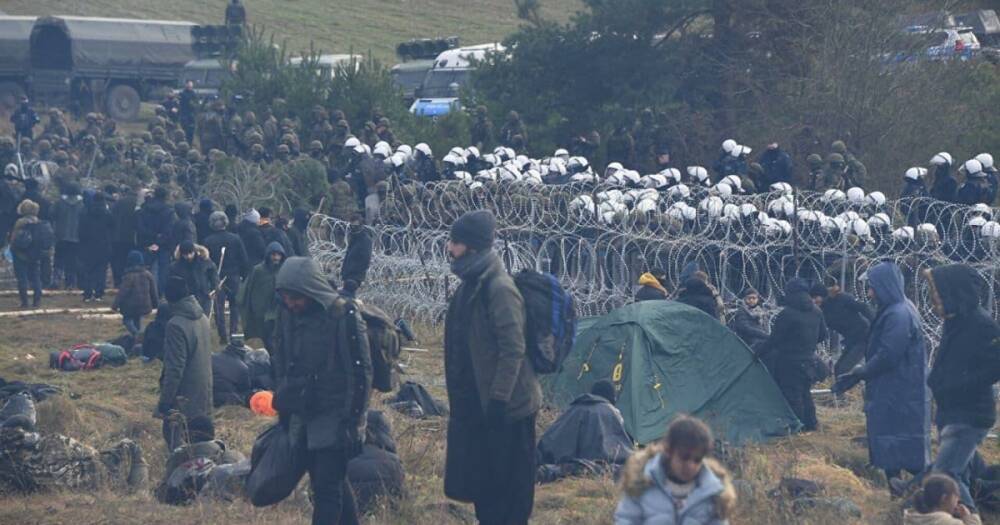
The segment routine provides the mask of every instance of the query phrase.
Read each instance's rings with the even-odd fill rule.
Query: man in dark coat
[[[165,293],[172,315],[165,328],[163,367],[160,379],[160,395],[154,416],[163,419],[163,432],[168,450],[173,450],[182,444],[185,425],[184,421],[203,416],[212,419],[212,377],[211,360],[212,348],[210,324],[199,304],[188,290],[184,279],[174,276],[169,278]]]
[[[828,283],[829,287],[825,288],[821,285],[814,286],[810,294],[821,308],[827,327],[841,336],[841,354],[834,366],[834,375],[839,376],[850,371],[864,358],[868,342],[870,326],[875,316],[869,307],[848,294],[841,291],[838,280],[830,279]]]
[[[313,525],[324,525],[332,523],[357,524],[358,519],[355,501],[346,478],[348,461],[361,451],[365,418],[372,383],[372,369],[364,321],[354,304],[338,296],[328,283],[318,263],[309,258],[291,257],[283,264],[277,275],[277,288],[281,298],[271,359],[277,388],[272,405],[287,424],[291,438],[304,453],[314,498]]]
[[[147,198],[143,203],[138,213],[138,239],[139,247],[145,250],[146,256],[149,257],[148,264],[157,278],[157,285],[160,290],[164,289],[169,271],[170,260],[173,249],[170,245],[173,223],[176,219],[173,207],[169,205],[167,201],[169,193],[166,187],[160,186],[155,189],[151,198]]]
[[[308,249],[308,237],[307,230],[311,215],[309,211],[303,208],[296,208],[293,213],[293,221],[286,233],[290,241],[295,256],[301,256],[306,257],[310,256]]]
[[[453,223],[447,248],[452,258],[451,271],[463,281],[451,299],[445,323],[445,374],[450,407],[445,474],[445,494],[452,499],[474,503],[479,523],[527,524],[533,507],[535,478],[535,419],[541,404],[541,390],[530,361],[526,357],[524,328],[526,321],[522,296],[492,249],[495,236],[495,218],[490,211],[476,210],[465,214]]]
[[[252,382],[251,371],[247,361],[247,350],[241,337],[233,336],[223,351],[212,354],[212,363],[213,405],[217,407],[228,405],[247,406],[252,389]]]
[[[865,381],[864,409],[867,421],[867,435],[870,461],[873,466],[885,470],[890,480],[904,470],[915,474],[922,471],[930,460],[930,394],[926,385],[928,356],[919,314],[914,305],[905,297],[902,273],[895,264],[886,262],[877,265],[867,272],[868,296],[878,304],[878,311],[872,324],[866,354],[866,363],[839,377],[834,389],[838,393],[859,380]]]
[[[143,317],[151,313],[158,303],[159,296],[154,277],[146,268],[143,262],[142,253],[134,250],[128,254],[126,270],[121,282],[112,307],[113,311],[120,312],[123,317],[123,323],[129,333],[134,337],[138,337],[142,329],[141,325]]]
[[[815,305],[808,294],[809,284],[801,278],[793,278],[785,286],[784,307],[774,319],[770,336],[755,350],[768,367],[793,411],[802,423],[805,431],[817,430],[815,408],[810,391],[814,376],[815,353],[817,344],[826,339],[827,335],[822,313]]]
[[[762,153],[759,159],[759,163],[763,169],[764,173],[763,181],[758,187],[766,191],[769,189],[772,184],[782,182],[791,184],[793,181],[793,166],[791,157],[786,152],[782,150],[777,142],[768,145],[766,151]]]
[[[243,243],[247,254],[249,266],[254,266],[261,263],[265,258],[265,252],[267,245],[259,228],[260,213],[252,209],[244,214],[237,228],[237,232]]]
[[[137,247],[137,198],[135,192],[130,187],[125,187],[119,199],[113,203],[110,210],[114,221],[114,236],[112,240],[111,255],[111,264],[114,286],[120,285],[127,268],[127,259],[131,251]]]
[[[15,130],[16,135],[15,140],[19,141],[23,138],[27,138],[33,140],[33,128],[40,122],[40,118],[30,105],[29,100],[26,96],[22,96],[20,100],[20,104],[15,112],[11,115],[10,120]]]
[[[957,180],[951,172],[952,164],[952,157],[944,152],[935,156],[931,161],[934,166],[934,179],[930,193],[932,197],[938,200],[954,203],[957,202],[957,194],[959,185]]]
[[[241,317],[243,321],[244,333],[246,339],[257,338],[261,339],[268,350],[273,350],[272,339],[275,323],[277,319],[278,307],[276,295],[276,277],[279,270],[286,258],[286,254],[279,243],[273,242],[267,248],[267,255],[262,263],[255,266],[243,285],[238,300]]]
[[[61,197],[51,208],[52,223],[56,239],[54,267],[62,273],[64,279],[63,283],[66,288],[72,288],[78,284],[79,270],[79,222],[84,209],[83,199],[80,193],[79,184],[71,183],[66,185],[65,193]]]
[[[189,241],[193,243],[197,242],[197,229],[193,221],[192,208],[191,203],[184,201],[175,203],[174,208],[176,219],[172,226],[169,249],[178,246],[184,242]]]
[[[79,230],[80,249],[79,254],[83,280],[81,284],[84,302],[99,301],[103,299],[107,277],[107,269],[110,262],[111,249],[114,230],[114,220],[106,203],[106,199],[103,193],[99,192],[94,195],[81,216]]]
[[[204,198],[199,201],[198,210],[194,216],[194,222],[197,233],[197,243],[201,244],[205,244],[205,239],[214,232],[212,231],[209,220],[214,211],[214,204],[210,198]]]
[[[614,406],[616,394],[613,384],[606,380],[601,380],[594,384],[590,393],[578,396],[548,429],[539,441],[538,450],[540,461],[544,464],[558,464],[573,460],[585,460],[607,465],[624,464],[633,450],[633,441],[625,430],[623,417],[618,409]]]
[[[170,277],[176,276],[182,278],[186,283],[188,292],[195,297],[204,312],[210,312],[212,295],[218,286],[219,280],[216,267],[210,258],[209,252],[205,247],[195,244],[191,241],[183,241],[177,248],[175,255],[175,261],[170,268]]]
[[[228,218],[224,212],[212,212],[210,219],[210,226],[213,232],[205,238],[205,245],[212,261],[219,270],[219,278],[223,281],[215,297],[214,310],[216,325],[220,339],[223,343],[227,342],[230,335],[239,331],[239,311],[237,300],[242,280],[249,272],[250,268],[246,251],[239,236],[227,230]],[[226,327],[225,310],[226,302],[230,309],[229,328]]]
[[[730,323],[729,328],[741,338],[748,346],[752,348],[768,339],[769,335],[764,318],[764,313],[760,305],[760,298],[758,292],[752,288],[748,288],[743,295],[743,302]]]
[[[24,181],[25,191],[21,196],[19,203],[25,200],[31,200],[39,206],[38,218],[41,220],[51,220],[51,203],[44,195],[41,190],[38,180],[33,178],[29,178]]]
[[[360,214],[356,214],[352,218],[347,248],[341,267],[341,279],[345,295],[353,296],[365,280],[372,256],[373,244],[370,230],[362,222]]]
[[[692,277],[684,282],[678,293],[676,300],[680,302],[696,308],[718,320],[721,314],[718,307],[718,302],[715,295],[712,290],[703,280]]]
[[[935,422],[939,432],[940,445],[931,470],[949,475],[959,481],[962,503],[974,509],[965,472],[979,445],[996,422],[996,409],[992,386],[1000,379],[1000,326],[982,306],[981,293],[987,286],[981,276],[971,267],[964,265],[948,265],[931,270],[930,277],[937,314],[945,319],[941,341],[928,380],[937,408]]]

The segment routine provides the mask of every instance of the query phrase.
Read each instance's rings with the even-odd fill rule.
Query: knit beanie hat
[[[590,393],[594,395],[602,397],[612,404],[615,404],[617,395],[614,385],[609,380],[600,380],[593,385]]]
[[[243,217],[244,221],[253,223],[255,225],[260,223],[261,216],[255,209],[251,209],[245,213]]]
[[[165,293],[168,303],[173,304],[190,295],[190,293],[186,281],[181,277],[177,276],[173,276],[168,279],[165,289]]]
[[[466,213],[454,222],[451,228],[450,239],[455,242],[464,244],[473,250],[485,250],[492,247],[495,237],[496,220],[493,214],[487,210],[474,210]]]
[[[215,211],[210,214],[209,219],[209,224],[210,228],[214,231],[220,231],[224,230],[228,227],[229,220],[227,216],[224,212],[220,211]]]
[[[127,254],[126,267],[133,267],[142,265],[144,262],[143,253],[137,250],[132,250]]]
[[[179,247],[179,251],[181,255],[186,255],[195,252],[195,246],[193,242],[189,240],[185,240],[180,243]]]

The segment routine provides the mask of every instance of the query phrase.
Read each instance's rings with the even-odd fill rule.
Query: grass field
[[[838,407],[820,405],[821,431],[734,452],[726,460],[736,479],[745,480],[734,524],[763,525],[793,523],[821,525],[846,525],[850,523],[900,523],[898,503],[889,500],[883,476],[868,467],[858,392],[846,404]],[[160,365],[131,360],[125,367],[75,373],[56,372],[47,368],[47,352],[80,342],[106,340],[123,332],[117,320],[81,320],[70,314],[41,317],[0,319],[0,375],[6,379],[50,383],[64,388],[65,394],[39,404],[39,425],[42,432],[60,432],[100,448],[126,436],[137,440],[144,449],[154,483],[161,478],[166,457],[158,422],[150,416],[156,401]],[[110,492],[19,495],[0,495],[0,524],[69,523],[76,525],[96,523],[193,524],[308,524],[310,505],[303,487],[290,499],[272,508],[255,509],[247,503],[200,502],[186,508],[158,505],[147,490],[129,496]],[[445,438],[445,420],[414,421],[388,411],[407,474],[408,497],[394,510],[383,509],[367,519],[372,524],[443,525],[470,523],[470,507],[448,503],[442,492]],[[618,492],[612,479],[572,479],[538,487],[533,524],[599,525],[609,523]],[[819,509],[796,517],[787,502],[768,496],[783,475],[819,481],[825,488],[825,495],[849,498],[863,510],[865,517],[853,521]],[[424,383],[435,396],[444,397],[440,331],[423,328],[418,335],[429,353],[408,353],[410,378]],[[255,436],[271,421],[251,415],[245,408],[228,407],[216,413],[217,434],[233,448],[248,455]],[[75,295],[47,299],[46,306],[83,306]],[[14,311],[17,298],[0,295],[0,311]],[[990,460],[997,460],[997,446],[994,442],[983,447]],[[556,415],[545,411],[540,418],[539,433]],[[383,396],[377,395],[372,408],[381,408]],[[985,523],[998,522],[991,515]]]
[[[250,23],[263,25],[276,33],[278,43],[287,38],[291,51],[308,50],[310,42],[314,42],[317,48],[328,53],[373,52],[376,57],[390,65],[396,61],[394,50],[397,43],[413,38],[459,36],[464,46],[496,41],[515,30],[519,24],[512,0],[245,0]],[[11,15],[35,15],[66,14],[90,16],[185,20],[202,23],[222,23],[226,1],[178,0],[3,0],[0,9]],[[581,6],[580,0],[544,0],[544,14],[549,18],[565,21]]]

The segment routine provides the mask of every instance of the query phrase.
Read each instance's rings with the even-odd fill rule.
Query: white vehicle
[[[458,98],[461,88],[467,84],[477,62],[485,59],[490,52],[504,52],[504,47],[497,43],[492,43],[451,49],[440,53],[435,60],[432,68],[428,70],[421,85],[416,91],[416,97],[409,111],[417,115],[434,117],[445,114],[458,107]]]
[[[360,67],[361,61],[365,59],[362,55],[340,54],[326,54],[317,56],[317,63],[322,75],[326,76],[332,79],[335,77],[338,66],[349,67],[353,59],[354,69],[356,72]],[[304,59],[303,57],[294,57],[289,60],[289,64],[294,65],[301,65]]]

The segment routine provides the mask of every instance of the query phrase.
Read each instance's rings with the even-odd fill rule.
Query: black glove
[[[496,428],[504,425],[506,421],[507,403],[506,401],[491,399],[488,404],[486,416],[487,418],[487,426],[494,428]]]
[[[272,407],[280,414],[290,414],[300,412],[304,406],[304,386],[296,382],[292,382],[283,386],[276,391],[272,401]]]
[[[850,371],[838,377],[831,389],[832,392],[839,395],[851,389],[862,381],[865,377],[864,365],[857,365]]]

